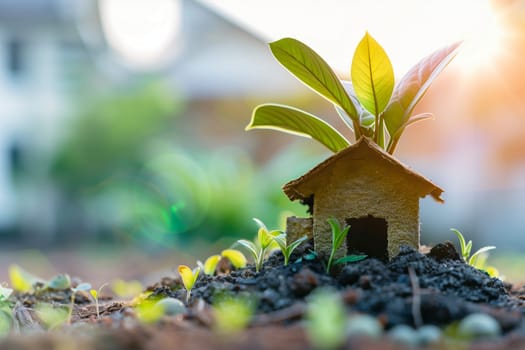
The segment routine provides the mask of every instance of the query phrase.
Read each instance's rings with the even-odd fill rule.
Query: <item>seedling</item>
[[[219,254],[213,255],[207,258],[203,265],[199,260],[197,263],[201,268],[205,274],[211,276],[215,274],[216,269],[217,265],[222,258],[228,259],[233,266],[238,269],[245,267],[247,262],[245,257],[243,253],[235,249],[227,249],[222,251],[220,255]]]
[[[197,263],[201,268],[206,275],[214,276],[216,269],[216,267],[221,258],[221,255],[217,254],[211,256],[207,258],[204,264],[202,264],[199,260]]]
[[[455,233],[460,243],[461,255],[464,261],[468,264],[479,269],[483,269],[483,264],[478,264],[478,258],[484,253],[491,250],[497,248],[494,246],[486,246],[479,249],[473,254],[471,256],[472,242],[470,239],[467,243],[461,232],[456,229],[452,228],[451,230]]]
[[[385,51],[370,34],[366,33],[356,48],[351,67],[351,82],[341,82],[335,73],[321,57],[309,47],[296,39],[286,38],[270,43],[270,49],[277,60],[302,82],[326,99],[334,104],[338,113],[345,123],[358,139],[363,135],[370,137],[381,147],[392,155],[403,132],[408,126],[431,117],[428,113],[412,116],[413,111],[432,83],[452,59],[456,56],[459,42],[435,52],[418,63],[394,86],[394,75],[392,65]],[[293,107],[275,104],[263,104],[255,108],[247,130],[258,128],[274,129],[315,139],[332,151],[337,152],[347,147],[351,143],[333,127],[316,116]]]
[[[255,308],[254,302],[248,297],[238,297],[234,298],[229,296],[220,298],[213,306],[214,324],[214,328],[219,334],[226,335],[233,335],[243,330],[247,327],[253,316]]]
[[[226,249],[221,252],[221,256],[229,260],[232,265],[236,268],[238,269],[246,267],[247,262],[246,258],[243,253],[238,250],[234,249]]]
[[[202,268],[198,267],[192,270],[192,269],[185,265],[179,265],[178,270],[180,276],[182,280],[184,286],[187,292],[186,297],[186,303],[189,303],[192,288],[193,288],[196,282],[201,269]]]
[[[71,289],[72,294],[71,295],[71,303],[68,314],[67,320],[67,324],[71,324],[71,320],[74,307],[75,297],[76,293],[80,292],[81,291],[88,291],[92,289],[91,284],[87,283],[81,283],[76,287]]]
[[[306,236],[301,237],[290,244],[288,246],[287,242],[287,238],[285,233],[284,235],[284,233],[274,237],[275,243],[276,241],[284,257],[284,266],[288,265],[290,257],[294,250],[300,245],[304,242],[308,240],[308,237]]]
[[[308,337],[315,349],[335,349],[340,347],[344,342],[346,335],[347,318],[344,305],[339,295],[335,290],[329,289],[319,289],[312,294],[308,301],[306,317],[306,329]]]
[[[336,265],[351,262],[355,262],[363,260],[368,257],[365,255],[348,255],[338,259],[334,261],[333,260],[337,251],[341,246],[349,232],[350,226],[346,226],[343,230],[340,226],[338,222],[335,218],[331,218],[327,220],[331,227],[332,233],[332,245],[330,255],[328,261],[326,265],[326,273],[329,274],[331,270],[333,265]]]
[[[89,290],[90,294],[94,300],[95,301],[97,318],[100,318],[99,305],[99,296],[103,288],[109,284],[105,283],[97,290],[93,289]]]
[[[0,335],[4,336],[5,335],[9,334],[13,326],[12,303],[8,300],[14,290],[2,285],[0,285]]]
[[[274,241],[274,238],[282,233],[277,230],[269,231],[264,223],[255,217],[253,220],[256,222],[259,227],[257,238],[253,241],[254,242],[242,239],[235,243],[244,247],[249,251],[253,258],[255,263],[256,271],[259,272],[263,265],[264,260],[266,256],[271,249],[271,246]]]
[[[341,246],[348,233],[350,226],[346,226],[343,230],[340,226],[338,222],[335,218],[331,218],[327,220],[331,227],[332,233],[332,244],[331,251],[326,267],[326,274],[330,273],[332,266],[333,260],[336,252]]]

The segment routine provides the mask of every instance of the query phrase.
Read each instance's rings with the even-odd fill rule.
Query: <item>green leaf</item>
[[[423,113],[416,115],[409,118],[397,131],[392,137],[394,139],[399,139],[403,131],[409,126],[416,123],[429,119],[433,119],[433,114],[429,113]]]
[[[55,276],[47,282],[47,287],[53,289],[58,290],[69,289],[71,286],[71,281],[69,275],[65,274],[60,274]]]
[[[339,79],[329,66],[318,54],[305,44],[295,39],[289,38],[286,38],[270,43],[270,49],[277,60],[294,75],[300,80],[319,94],[342,108],[350,117],[358,126],[358,115],[349,97],[346,93]],[[360,136],[359,131],[356,131],[356,136]]]
[[[461,252],[462,256],[466,259],[464,256],[465,255],[466,247],[466,243],[464,237],[460,231],[456,229],[452,228],[450,230],[455,233],[459,241],[460,245]],[[468,256],[467,257],[468,259]]]
[[[386,123],[387,129],[390,135],[395,135],[397,131],[409,118],[417,104],[421,99],[436,78],[458,53],[458,48],[461,43],[456,43],[436,51],[423,59],[408,71],[395,87],[391,100],[384,112],[383,117]]]
[[[316,116],[292,107],[274,104],[264,104],[255,108],[250,124],[245,128],[248,130],[258,128],[272,129],[315,139],[332,151],[337,152],[349,146],[349,142],[336,130],[331,126]]]
[[[277,236],[273,237],[274,241],[278,244],[281,250],[281,251],[285,252],[287,249],[288,248],[286,238],[287,238],[285,233],[282,233]]]
[[[300,245],[304,242],[308,240],[308,237],[306,236],[304,236],[300,238],[293,242],[287,247],[290,254]]]
[[[256,261],[259,255],[258,250],[256,246],[253,242],[247,240],[241,239],[236,242],[236,244],[243,246],[245,248],[251,253]]]
[[[92,287],[90,283],[89,283],[83,282],[85,283],[81,283],[76,287],[71,289],[76,292],[81,291],[89,291]]]
[[[392,65],[385,51],[369,33],[367,32],[356,48],[353,59],[351,69],[351,76],[353,85],[357,96],[362,105],[375,116],[379,116],[389,103],[394,87],[394,74]]]
[[[342,230],[337,220],[333,218],[328,219],[328,221],[330,225],[332,230],[332,237],[333,251],[337,250],[342,244],[344,240],[344,239],[348,233],[350,226],[347,226],[343,229]]]
[[[469,265],[475,266],[475,263],[479,255],[488,251],[497,248],[494,246],[485,246],[476,251],[470,258],[468,262]]]
[[[357,97],[351,82],[343,80],[342,83],[347,93],[350,97],[358,114],[360,122],[361,127],[365,129],[372,129],[375,121],[375,117],[368,111],[362,106]],[[335,105],[335,109],[343,121],[353,130],[353,127],[351,119],[344,111],[341,107]]]
[[[369,256],[365,255],[349,255],[335,260],[334,265],[342,264],[346,263],[357,262],[365,259]]]

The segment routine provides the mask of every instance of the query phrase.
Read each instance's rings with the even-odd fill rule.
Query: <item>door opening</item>
[[[388,261],[388,253],[387,248],[388,244],[387,231],[387,223],[385,219],[381,218],[376,218],[369,214],[368,216],[359,218],[351,218],[346,220],[346,222],[350,227],[347,237],[347,244],[348,254],[362,253],[374,258],[384,261]]]

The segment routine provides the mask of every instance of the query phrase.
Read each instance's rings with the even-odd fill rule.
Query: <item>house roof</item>
[[[348,161],[355,159],[363,159],[363,155],[370,153],[379,156],[380,160],[390,164],[402,174],[406,175],[423,184],[426,192],[423,197],[429,194],[437,201],[442,203],[443,199],[439,196],[443,193],[442,189],[420,174],[410,169],[388,153],[368,138],[363,137],[354,144],[340,151],[319,164],[302,176],[285,184],[283,187],[284,192],[290,200],[305,200],[314,193],[305,193],[301,192],[301,185],[306,183],[320,175],[321,173],[335,165],[341,159],[349,158]]]

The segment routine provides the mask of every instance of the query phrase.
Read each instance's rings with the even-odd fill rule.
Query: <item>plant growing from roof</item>
[[[432,117],[427,113],[412,116],[414,109],[438,75],[456,55],[460,43],[456,43],[437,51],[423,59],[408,71],[404,77],[395,86],[392,65],[388,56],[382,48],[367,31],[356,48],[351,67],[351,82],[341,81],[329,66],[315,51],[296,39],[286,38],[270,43],[270,49],[277,60],[302,82],[333,104],[346,125],[352,130],[357,140],[363,135],[370,137],[389,153],[393,153],[404,130],[413,123]],[[337,153],[351,143],[333,127],[314,115],[293,107],[276,104],[262,104],[255,108],[247,130],[258,128],[274,129],[315,139],[332,151]]]
[[[256,239],[252,241],[242,239],[237,241],[235,244],[240,245],[247,249],[253,257],[255,263],[256,271],[259,272],[263,265],[264,260],[271,249],[274,242],[274,238],[281,234],[281,232],[277,230],[269,231],[266,226],[261,220],[255,218],[253,219],[259,227]]]

